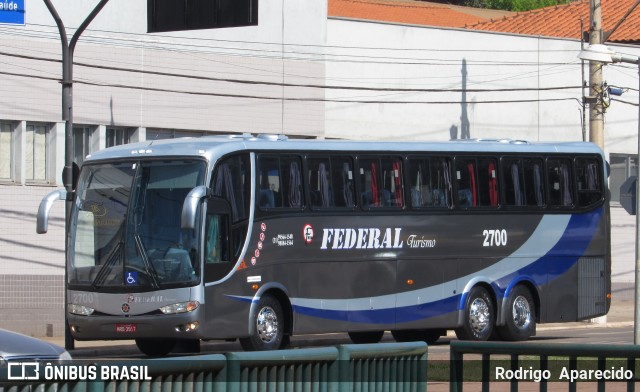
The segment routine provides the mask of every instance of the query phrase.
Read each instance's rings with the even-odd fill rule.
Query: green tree
[[[527,10],[537,9],[549,6],[568,3],[572,0],[464,0],[463,5],[472,7],[504,10],[513,11],[529,11]]]

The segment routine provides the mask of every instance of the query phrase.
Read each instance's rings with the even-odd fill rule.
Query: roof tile
[[[328,0],[328,16],[333,17],[340,17],[410,24],[453,27],[462,27],[468,24],[474,24],[487,19],[470,13],[462,12],[456,9],[461,7],[454,7],[442,4],[408,0],[404,1],[394,0]]]
[[[581,17],[585,31],[589,25],[589,0],[575,0],[565,5],[559,5],[518,13],[491,10],[487,10],[414,0],[328,0],[328,16],[421,25],[451,27],[462,27],[472,30],[479,30],[530,35],[580,39],[581,34]],[[637,0],[601,0],[604,31],[612,29],[616,24],[634,4]],[[608,40],[615,42],[640,42],[640,6],[638,6],[612,35]]]
[[[468,29],[534,35],[579,39],[581,35],[581,17],[584,30],[587,30],[590,23],[589,0],[578,0],[565,5],[558,5],[516,14],[516,15],[498,20],[487,21],[465,26]],[[623,17],[637,0],[601,0],[603,30],[607,31],[612,29]],[[637,7],[611,36],[608,41],[619,42],[640,42],[640,7]]]

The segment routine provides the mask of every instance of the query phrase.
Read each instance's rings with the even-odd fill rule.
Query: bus
[[[388,330],[397,341],[435,341],[449,330],[465,340],[525,340],[536,334],[536,324],[579,321],[605,315],[610,308],[611,290],[610,219],[607,183],[608,169],[602,150],[588,142],[547,143],[506,140],[478,140],[439,142],[379,142],[289,139],[281,135],[252,135],[248,134],[153,141],[107,148],[86,157],[73,188],[66,266],[67,320],[74,340],[134,339],[143,354],[165,355],[180,343],[197,348],[203,339],[239,340],[244,350],[270,350],[285,347],[292,335],[346,332],[355,343],[378,342]],[[41,201],[36,231],[47,232],[49,209],[56,200],[68,200],[65,190],[53,191]]]

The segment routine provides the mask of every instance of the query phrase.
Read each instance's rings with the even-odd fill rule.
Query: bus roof
[[[256,135],[239,135],[191,137],[148,141],[128,144],[103,149],[88,156],[85,162],[89,163],[96,160],[170,156],[180,157],[201,156],[208,158],[219,156],[235,151],[332,151],[355,152],[430,152],[491,153],[586,153],[603,155],[602,150],[593,143],[585,142],[530,142],[518,140],[473,139],[437,142],[421,141],[386,141],[290,139],[282,135]]]

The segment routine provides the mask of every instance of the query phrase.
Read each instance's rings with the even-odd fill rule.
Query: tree
[[[567,4],[572,0],[462,0],[461,5],[478,8],[483,8],[504,10],[513,11],[525,11],[561,4]]]

